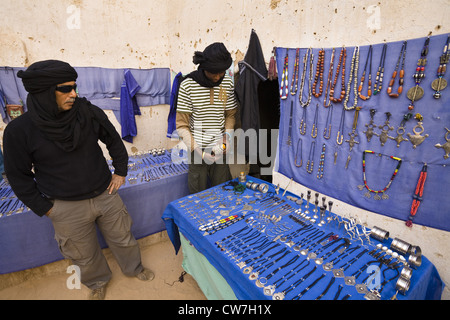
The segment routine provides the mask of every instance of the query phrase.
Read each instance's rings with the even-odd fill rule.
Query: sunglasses
[[[55,90],[59,91],[63,93],[69,93],[73,90],[75,90],[76,93],[77,91],[77,84],[72,85],[67,85],[57,86]]]

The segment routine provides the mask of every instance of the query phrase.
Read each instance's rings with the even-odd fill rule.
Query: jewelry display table
[[[236,179],[226,183],[174,201],[167,206],[162,217],[166,224],[167,231],[176,251],[183,245],[184,265],[188,272],[192,270],[197,281],[198,269],[204,275],[199,284],[208,299],[269,299],[280,300],[284,299],[361,300],[389,299],[410,300],[440,299],[444,285],[435,267],[420,251],[420,247],[410,245],[397,238],[392,239],[378,227],[368,229],[353,219],[342,218],[326,209],[326,200],[307,201],[283,190],[276,192],[274,186],[258,179],[247,177],[253,181],[253,185],[247,181],[247,188],[238,188]],[[260,192],[257,188],[264,185],[269,187],[266,193]],[[221,276],[215,284],[217,271]],[[234,295],[228,291],[230,287]]]
[[[187,179],[187,165],[171,163],[169,152],[162,155],[154,155],[147,153],[129,158],[129,169],[126,182],[118,191],[133,221],[131,231],[137,239],[159,232],[165,229],[161,216],[166,206],[172,201],[188,194]],[[0,243],[1,247],[0,254],[0,274],[4,274],[36,267],[63,259],[54,237],[54,230],[50,219],[46,217],[40,217],[24,206],[15,196],[6,182],[2,182],[0,190],[5,195],[0,202]],[[107,246],[100,232],[98,234],[100,243],[103,249]]]

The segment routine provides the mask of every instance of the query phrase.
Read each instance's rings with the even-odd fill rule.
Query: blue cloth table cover
[[[247,188],[242,195],[237,195],[227,187],[228,183],[170,202],[162,217],[165,221],[168,234],[177,253],[180,247],[180,232],[209,262],[223,276],[230,286],[238,299],[273,299],[265,294],[263,288],[257,287],[254,280],[249,280],[249,274],[244,274],[242,270],[232,258],[233,252],[221,251],[216,242],[224,239],[244,228],[252,218],[258,220],[258,215],[270,212],[266,206],[266,211],[262,210],[261,201],[254,197],[256,192]],[[413,271],[410,289],[403,295],[399,293],[396,297],[400,300],[411,299],[440,299],[444,285],[435,267],[426,257],[422,256],[422,264],[418,269]],[[326,276],[300,298],[309,300],[317,298],[324,290],[333,276],[331,271],[325,272],[321,265],[316,265],[312,259],[309,265],[274,291],[277,292],[286,288],[298,281],[316,266],[316,270],[304,281],[287,294],[286,299],[292,299],[297,296],[323,274]],[[258,276],[265,277],[276,269],[284,265],[296,256],[300,255],[297,262],[278,272],[268,280],[266,285],[272,284],[283,276],[287,278],[291,270],[307,257],[289,247],[267,231],[275,223],[268,223],[265,227],[265,232],[261,232],[261,237],[268,237],[281,245],[266,254],[271,255],[286,247],[288,254]],[[365,248],[369,251],[364,254],[345,270],[345,277],[353,274],[370,261],[376,259],[367,253],[376,248],[377,240],[370,238],[370,244],[366,240],[363,247],[357,249],[337,263],[335,268],[339,268],[352,259]],[[301,206],[286,197],[295,195],[288,192],[282,198],[282,188],[277,197],[282,199],[291,212],[282,216],[277,224],[289,230],[281,234],[288,236],[302,226],[288,217]],[[199,230],[199,225],[216,220],[210,216],[221,217],[244,214],[244,218],[231,225],[212,234],[207,234]],[[337,278],[329,290],[321,299],[334,299],[340,284],[343,287],[338,299],[350,295],[349,299],[365,300],[364,295],[357,292],[354,286],[346,285],[343,278]],[[336,222],[331,222],[319,228],[316,223],[312,228],[322,229],[326,234],[332,232],[340,237],[350,238],[341,224],[340,229]],[[395,293],[397,277],[385,285],[381,293],[381,299],[390,299]],[[371,275],[364,270],[357,279],[357,283]],[[360,241],[352,240],[348,250],[362,244]],[[250,254],[241,261],[257,256],[264,250]],[[384,273],[388,279],[395,275],[395,271],[391,270]],[[382,266],[379,281],[384,282],[383,271],[388,267]],[[339,255],[336,251],[324,263],[328,262]],[[336,246],[330,246],[320,257],[325,255]],[[266,183],[255,178],[250,179],[256,183]],[[274,186],[270,184],[269,193],[273,194]],[[311,250],[321,249],[321,245],[315,245]],[[390,239],[382,244],[389,247]],[[240,247],[245,247],[246,243],[242,243]],[[279,258],[281,254],[273,258]],[[310,210],[314,207],[312,203]]]

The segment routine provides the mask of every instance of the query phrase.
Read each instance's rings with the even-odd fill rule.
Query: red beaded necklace
[[[318,98],[322,95],[323,89],[323,74],[324,70],[325,50],[323,49],[322,48],[319,52],[314,81],[312,89],[312,94],[317,98]],[[316,91],[316,88],[318,82],[319,84],[319,91]]]
[[[346,93],[345,84],[345,76],[346,54],[346,48],[342,47],[340,52],[339,61],[337,66],[335,75],[334,80],[330,88],[330,93],[329,91],[330,99],[332,102],[337,103],[341,102],[344,98]],[[342,65],[341,84],[341,90],[339,98],[335,98],[334,95],[335,89],[341,67]]]

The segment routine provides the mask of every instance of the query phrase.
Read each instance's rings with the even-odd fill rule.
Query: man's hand
[[[111,181],[107,189],[109,190],[109,194],[112,194],[113,192],[118,190],[125,182],[125,177],[114,174],[113,173]]]

